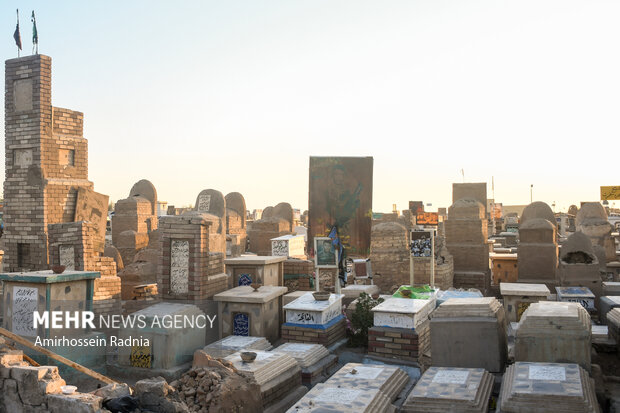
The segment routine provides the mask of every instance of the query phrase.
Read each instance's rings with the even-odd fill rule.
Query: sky
[[[504,204],[529,204],[531,184],[533,199],[556,204],[556,212],[581,201],[598,201],[600,185],[619,185],[620,113],[620,1],[599,1],[355,0],[97,1],[1,1],[0,18],[4,41],[0,42],[0,55],[6,60],[17,56],[12,35],[16,24],[15,8],[19,8],[24,55],[32,53],[30,10],[36,10],[40,54],[52,56],[52,105],[85,112],[84,136],[89,142],[89,176],[97,192],[108,194],[112,202],[127,197],[132,184],[143,178],[154,183],[160,200],[179,206],[192,205],[201,189],[214,188],[224,193],[242,192],[249,210],[287,201],[295,208],[308,209],[308,156],[374,156],[373,210],[383,212],[406,209],[410,199],[433,203],[429,210],[451,205],[451,183],[464,182],[488,182],[488,194]]]

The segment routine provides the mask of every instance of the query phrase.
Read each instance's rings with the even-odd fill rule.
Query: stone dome
[[[578,231],[573,234],[562,244],[561,251],[561,260],[568,263],[590,263],[597,262],[596,256],[590,238],[580,231]]]
[[[575,220],[576,225],[578,226],[585,223],[599,221],[603,221],[607,222],[607,214],[603,206],[598,202],[588,202],[584,203],[577,213]]]
[[[521,224],[523,224],[530,219],[537,218],[542,218],[547,220],[555,226],[555,217],[553,212],[549,205],[541,201],[537,201],[530,204],[524,209],[521,215]]]

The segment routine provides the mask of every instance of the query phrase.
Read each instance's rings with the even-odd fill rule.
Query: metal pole
[[[413,287],[414,285],[414,266],[413,257],[410,252],[410,286]]]
[[[435,271],[434,242],[434,230],[431,229],[431,258],[430,265],[431,263],[430,272],[430,276],[431,286],[434,290]]]
[[[316,270],[315,274],[316,272],[315,287],[317,292],[320,291],[319,286],[319,280],[320,268],[317,267]]]

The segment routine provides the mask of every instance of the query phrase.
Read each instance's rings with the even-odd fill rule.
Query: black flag
[[[17,23],[15,31],[13,36],[15,40],[17,46],[19,50],[22,50],[22,45],[20,32],[19,25],[19,18],[18,9],[17,12]]]

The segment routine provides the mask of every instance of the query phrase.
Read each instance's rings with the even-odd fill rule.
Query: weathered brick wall
[[[160,295],[163,299],[178,300],[192,302],[208,300],[216,293],[226,289],[227,278],[223,270],[223,253],[209,253],[209,228],[211,222],[204,220],[201,216],[187,216],[168,216],[161,219],[160,226],[162,250],[158,267],[158,288]],[[171,246],[173,240],[185,240],[189,242],[188,289],[188,294],[176,294],[170,291]]]
[[[420,364],[427,364],[428,356],[430,353],[430,322],[426,321],[413,330],[401,328],[381,327],[373,327],[368,330],[368,354],[382,357],[407,360],[416,362]]]
[[[286,235],[293,234],[290,230],[290,223],[282,218],[272,217],[252,222],[247,231],[247,235],[249,240],[249,246],[248,250],[257,254],[266,256],[271,255],[271,239]]]
[[[314,262],[310,260],[303,260],[290,258],[283,262],[284,282],[286,287],[288,287],[288,292],[298,291],[296,290],[308,291],[312,290],[310,279],[313,275],[314,269]]]
[[[488,232],[488,223],[485,218],[485,206],[472,199],[459,199],[448,209],[448,219],[444,224],[447,248],[453,256],[454,266],[454,287],[459,288],[475,288],[480,289],[484,295],[490,286],[489,248],[487,244]]]
[[[54,265],[60,265],[60,246],[72,246],[74,250],[74,269],[80,271],[91,271],[100,273],[100,278],[95,280],[94,285],[93,310],[98,315],[121,314],[121,278],[117,276],[116,263],[113,258],[100,256],[94,249],[93,240],[96,235],[96,230],[91,223],[81,221],[68,223],[52,224],[48,225],[49,241],[50,263]]]
[[[409,280],[409,255],[408,236],[407,229],[401,224],[394,222],[385,222],[373,226],[371,233],[371,251],[370,256],[372,263],[374,278],[374,284],[378,285],[382,293],[389,293],[394,285],[403,285],[403,281],[408,284]]]
[[[51,57],[39,55],[21,58],[7,60],[5,64],[5,156],[4,209],[5,230],[4,235],[6,258],[5,271],[16,271],[21,269],[38,270],[48,269],[47,224],[73,221],[77,187],[92,188],[92,183],[87,180],[87,141],[81,137],[83,118],[81,113],[51,107]],[[69,151],[73,151],[73,164],[69,163]]]
[[[434,276],[435,280],[435,286],[443,290],[453,287],[453,281],[454,275],[452,258],[451,255],[446,255],[444,264],[438,265],[435,260],[435,272]],[[430,280],[431,276],[430,271],[431,258],[420,258],[422,257],[413,259],[414,265],[414,285],[430,285]],[[402,278],[399,285],[409,285],[409,272],[407,276]]]

